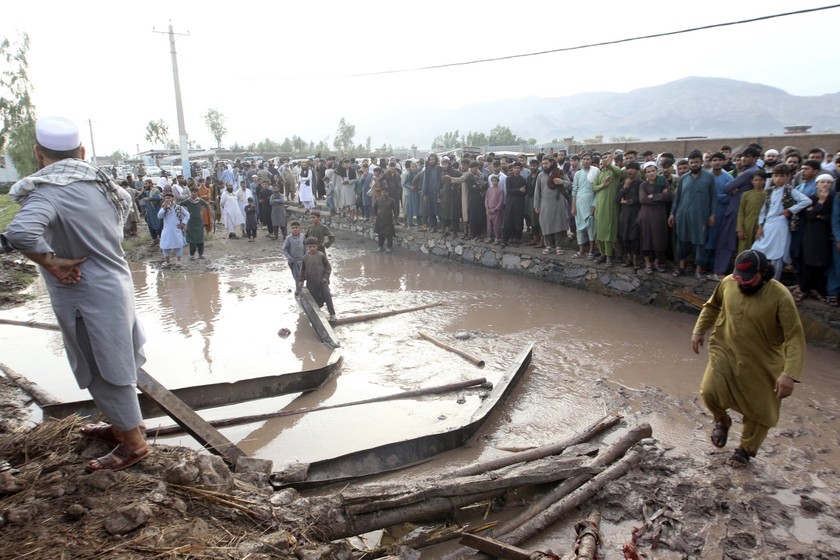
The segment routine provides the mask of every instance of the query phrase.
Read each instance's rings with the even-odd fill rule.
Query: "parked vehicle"
[[[146,176],[149,177],[160,177],[162,172],[161,168],[157,166],[146,166],[145,171],[146,169]]]

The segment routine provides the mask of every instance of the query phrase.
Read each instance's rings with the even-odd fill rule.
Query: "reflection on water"
[[[655,436],[681,449],[691,449],[707,437],[684,410],[700,411],[697,390],[707,356],[691,354],[689,340],[695,318],[474,267],[438,263],[398,254],[386,255],[336,247],[329,252],[333,267],[332,293],[340,316],[442,302],[445,306],[337,328],[345,360],[339,376],[309,395],[287,396],[201,412],[207,418],[220,418],[341,403],[484,376],[495,382],[525,342],[536,342],[532,370],[484,429],[488,445],[472,451],[472,456],[498,454],[499,447],[522,447],[557,440],[616,408],[652,423]],[[261,259],[236,268],[213,264],[204,272],[161,271],[143,264],[133,264],[137,310],[147,334],[147,370],[170,388],[264,376],[323,366],[329,356],[292,296],[293,283],[282,259]],[[454,394],[293,416],[223,430],[249,454],[283,463],[324,458],[361,448],[459,426],[476,410],[478,393],[466,391],[467,402],[459,405]],[[0,326],[3,361],[66,401],[89,397],[74,386],[57,333]],[[838,434],[836,352],[809,347],[806,380],[784,407],[783,421],[793,416],[810,417],[812,405],[835,414],[822,428],[833,441]],[[37,286],[35,300],[25,308],[5,311],[3,317],[55,322],[42,287]],[[482,370],[416,336],[422,329],[488,361]],[[674,404],[656,407],[657,395],[668,394]],[[462,330],[471,334],[469,341],[455,341],[450,335]],[[285,340],[276,334],[283,326],[293,333]],[[163,419],[147,421],[150,426],[172,423]],[[187,436],[168,441],[193,445]]]

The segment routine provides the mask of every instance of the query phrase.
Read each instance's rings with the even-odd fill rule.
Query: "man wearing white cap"
[[[81,433],[114,446],[110,453],[88,463],[87,470],[120,469],[136,464],[150,452],[141,429],[142,418],[136,394],[136,371],[145,361],[142,349],[146,337],[135,316],[132,278],[121,247],[123,224],[131,208],[131,196],[95,167],[85,162],[78,129],[74,123],[64,117],[48,117],[37,120],[35,154],[40,170],[14,184],[8,195],[22,207],[1,237],[6,251],[17,249],[40,266],[63,337],[66,354],[79,386],[88,389],[101,412],[110,421],[110,425],[86,425]]]

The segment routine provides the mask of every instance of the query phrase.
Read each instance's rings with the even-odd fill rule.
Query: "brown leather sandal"
[[[101,470],[111,470],[115,471],[124,469],[137,463],[147,456],[151,452],[151,448],[147,446],[140,450],[134,451],[121,444],[112,450],[109,454],[89,462],[86,468],[90,472]]]

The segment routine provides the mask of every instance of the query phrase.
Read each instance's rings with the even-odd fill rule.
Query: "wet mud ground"
[[[657,558],[825,558],[840,556],[838,469],[840,465],[838,352],[809,346],[804,382],[783,405],[781,421],[749,468],[739,472],[723,466],[733,446],[718,451],[707,441],[712,422],[696,394],[707,356],[692,354],[689,343],[694,317],[464,265],[424,260],[398,250],[389,255],[376,253],[374,242],[340,231],[337,244],[328,252],[333,265],[332,291],[339,316],[440,302],[443,307],[337,328],[345,359],[340,374],[314,393],[255,402],[201,412],[208,419],[345,402],[484,376],[494,382],[525,342],[535,341],[534,361],[527,376],[469,446],[412,471],[422,474],[507,453],[503,449],[524,448],[561,440],[607,413],[623,414],[630,422],[650,422],[658,445],[650,446],[645,466],[607,489],[593,505],[603,510],[606,557],[615,559],[646,511],[667,507],[660,549],[645,551]],[[207,244],[209,261],[188,262],[184,271],[161,271],[156,260],[133,262],[138,311],[147,333],[147,370],[171,388],[317,368],[329,356],[291,296],[292,280],[277,243],[263,238],[254,243],[217,238]],[[250,455],[274,460],[276,468],[293,461],[311,461],[459,425],[476,409],[479,392],[468,392],[283,418],[222,430]],[[73,383],[58,334],[0,325],[2,360],[63,400],[88,398]],[[589,513],[585,508],[525,547],[563,553],[571,547],[573,522]],[[40,282],[27,306],[2,311],[4,318],[54,321]],[[487,360],[483,370],[416,337],[421,329]],[[189,437],[173,437],[161,443],[195,446]],[[424,558],[440,557],[447,547],[426,551]],[[469,332],[469,341],[455,341],[454,333]],[[515,496],[505,506],[510,512],[520,507]],[[276,334],[281,327],[293,331],[285,340]],[[167,419],[150,420],[146,425],[168,424]],[[737,441],[738,420],[729,441]]]

